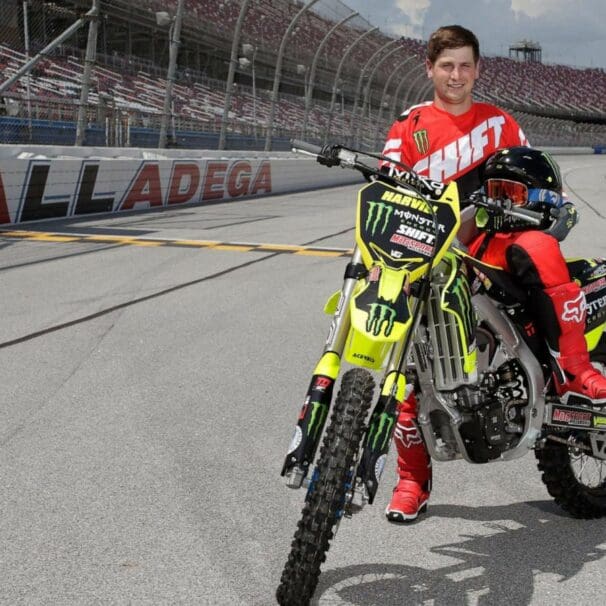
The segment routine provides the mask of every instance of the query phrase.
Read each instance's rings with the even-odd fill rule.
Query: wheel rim
[[[606,461],[594,457],[578,449],[570,449],[570,466],[575,477],[578,482],[589,489],[604,489],[606,482]]]
[[[570,466],[575,477],[578,482],[589,489],[600,490],[606,489],[606,461],[593,457],[585,451],[578,449],[572,448],[569,450],[570,460]],[[592,364],[602,375],[606,376],[606,358],[602,355],[592,358]]]

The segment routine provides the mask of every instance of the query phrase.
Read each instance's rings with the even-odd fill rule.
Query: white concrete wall
[[[193,151],[189,150],[165,150],[71,147],[13,146],[0,146],[0,225],[16,224],[39,220],[105,212],[115,212],[213,202],[331,186],[364,181],[356,171],[322,167],[312,157],[289,153]]]
[[[207,203],[363,182],[361,175],[357,171],[322,167],[310,156],[284,152],[166,150],[117,148],[0,145],[0,225],[16,224],[39,220],[102,213]],[[592,148],[550,148],[554,154],[593,154]]]

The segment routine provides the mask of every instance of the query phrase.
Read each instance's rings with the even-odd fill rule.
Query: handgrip
[[[315,155],[321,155],[322,147],[300,140],[296,139],[291,139],[290,142],[292,147]]]
[[[544,217],[542,213],[534,211],[527,209],[515,207],[505,212],[516,217],[524,219],[530,223],[536,225],[540,225],[544,219]]]

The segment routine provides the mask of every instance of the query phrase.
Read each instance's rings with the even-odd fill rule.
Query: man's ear
[[[425,61],[426,72],[429,79],[433,77],[433,65],[429,59],[427,58]]]

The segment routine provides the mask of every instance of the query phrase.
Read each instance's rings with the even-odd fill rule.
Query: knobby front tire
[[[282,606],[308,606],[316,588],[320,574],[320,568],[324,561],[334,534],[333,530],[342,516],[348,485],[351,481],[366,426],[366,418],[373,398],[374,381],[369,371],[355,367],[344,374],[312,479],[313,483],[306,500],[276,594],[278,603]]]

